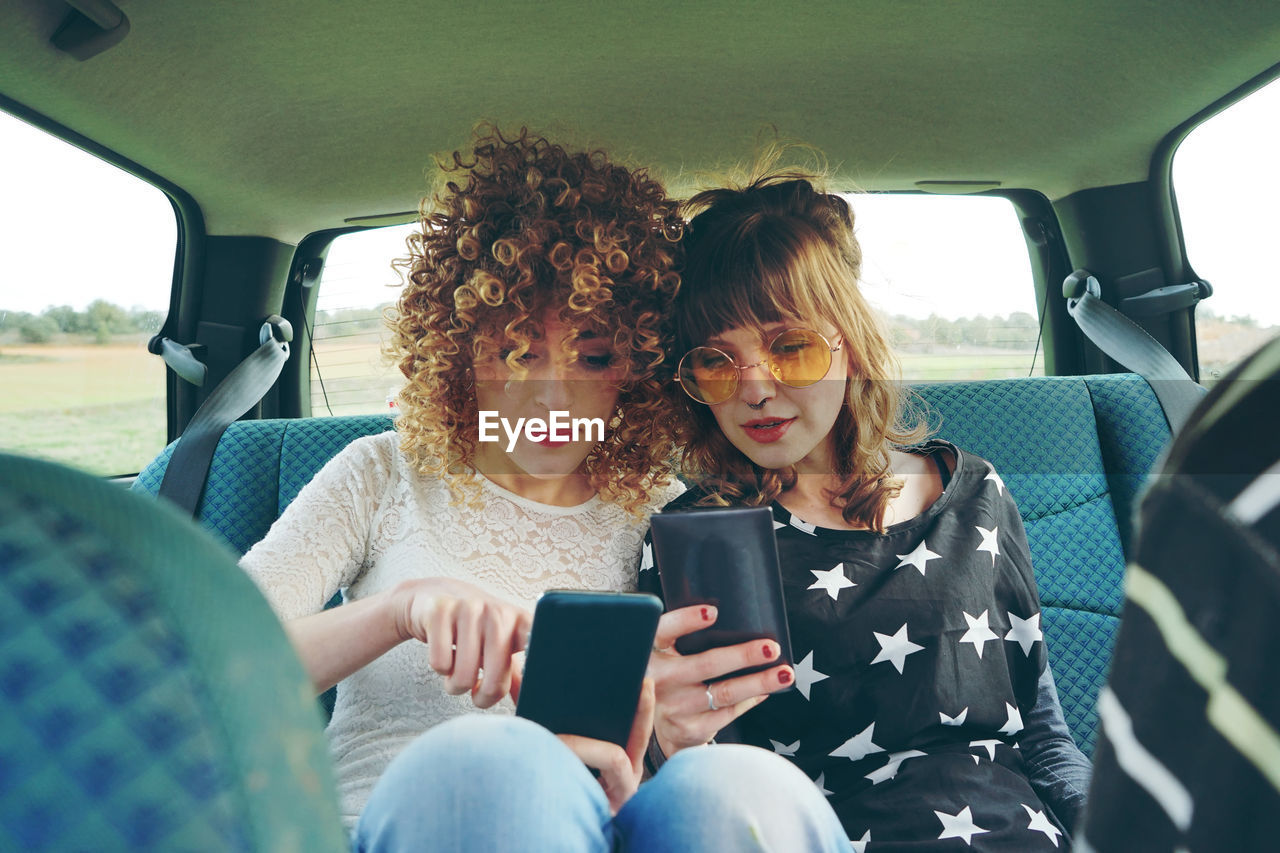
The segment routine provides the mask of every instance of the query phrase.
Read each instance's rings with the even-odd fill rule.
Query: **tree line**
[[[126,309],[105,300],[96,300],[80,311],[68,305],[52,306],[37,314],[26,312],[0,310],[0,333],[14,331],[23,343],[47,343],[62,335],[88,338],[98,343],[109,343],[116,335],[139,334],[153,334],[159,330],[164,318],[163,312],[139,308]]]
[[[1037,320],[1028,313],[1015,312],[1006,316],[982,316],[952,320],[934,315],[924,318],[892,316],[888,323],[894,345],[908,350],[941,346],[950,347],[959,346],[1028,349],[1034,346],[1038,330]],[[387,306],[317,312],[314,327],[316,340],[381,332],[385,327],[384,312]]]
[[[934,315],[923,318],[894,315],[888,318],[892,345],[906,351],[926,351],[938,347],[974,347],[1021,350],[1034,347],[1039,331],[1038,319],[1026,312],[1013,312],[1007,315],[982,315],[952,319]],[[0,334],[15,331],[21,341],[28,343],[48,343],[59,335],[89,338],[99,343],[108,343],[114,336],[132,334],[155,334],[163,321],[163,312],[138,308],[126,309],[103,300],[96,300],[80,312],[67,305],[50,307],[38,314],[0,310]],[[385,327],[385,312],[389,305],[367,308],[349,308],[317,312],[314,323],[315,337],[319,339],[381,332]],[[1257,321],[1249,317],[1218,318],[1204,305],[1197,310],[1199,319],[1256,327]]]
[[[1039,326],[1033,316],[1024,312],[1015,312],[1005,316],[981,316],[952,320],[935,315],[923,319],[898,315],[888,318],[893,345],[907,349],[942,346],[961,346],[1021,349],[1034,347]],[[382,331],[385,327],[384,313],[388,305],[371,308],[352,308],[317,312],[314,325],[316,340]]]

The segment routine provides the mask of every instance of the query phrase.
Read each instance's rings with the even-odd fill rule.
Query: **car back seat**
[[[1025,524],[1043,606],[1042,622],[1067,722],[1081,748],[1091,753],[1095,737],[1097,692],[1105,681],[1122,601],[1122,580],[1136,495],[1170,433],[1159,404],[1147,383],[1135,374],[1080,377],[1054,377],[915,385],[939,436],[991,461],[1018,503]],[[266,533],[272,522],[327,460],[353,439],[392,428],[389,415],[236,422],[219,442],[197,518],[241,554]],[[133,488],[155,494],[172,449],[167,449],[138,476]]]

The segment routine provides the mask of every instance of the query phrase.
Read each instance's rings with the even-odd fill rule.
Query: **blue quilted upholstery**
[[[352,441],[362,436],[380,433],[392,429],[392,418],[381,415],[318,419],[305,422],[294,421],[292,427],[286,430],[281,450],[281,469],[277,496],[278,511],[282,511],[330,458]]]
[[[1106,680],[1119,622],[1114,616],[1082,610],[1044,607],[1042,621],[1045,641],[1051,653],[1055,675],[1065,719],[1077,742],[1087,754],[1091,754],[1096,741],[1097,718],[1096,709],[1097,693]]]
[[[122,492],[113,484],[62,466],[0,454],[0,572],[7,593],[0,597],[0,850],[135,851],[139,850],[338,851],[346,849],[325,744],[304,673],[270,608],[223,547],[173,510]]]
[[[249,847],[236,826],[234,805],[215,745],[202,725],[200,686],[192,681],[185,648],[169,628],[148,589],[139,587],[106,544],[74,519],[50,507],[25,510],[8,494],[0,496],[0,544],[7,594],[0,597],[0,716],[5,732],[36,739],[44,749],[11,749],[0,758],[0,800],[8,803],[0,849],[194,848],[197,839],[214,840],[220,849],[243,850]],[[72,572],[52,572],[50,566],[72,565]],[[62,760],[48,764],[49,751]]]
[[[1044,630],[1067,721],[1082,748],[1091,754],[1096,735],[1095,699],[1106,678],[1121,608],[1124,566],[1134,504],[1144,478],[1169,437],[1167,423],[1151,389],[1139,376],[1060,377],[921,385],[916,388],[938,435],[990,460],[1017,501],[1025,525],[1044,611]]]
[[[325,419],[284,419],[235,422],[220,438],[205,490],[197,509],[195,518],[241,555],[262,538],[283,509],[329,458],[355,438],[391,430],[392,419],[381,414]],[[157,494],[174,447],[170,445],[138,475],[132,488],[152,495]]]
[[[1097,415],[1099,437],[1113,500],[1117,510],[1117,521],[1121,539],[1127,557],[1132,534],[1132,520],[1147,473],[1151,471],[1169,436],[1168,426],[1157,398],[1147,382],[1131,375],[1089,377],[1088,385]]]
[[[916,389],[929,405],[931,422],[938,426],[938,435],[989,460],[1014,494],[1024,519],[1045,517],[1103,496],[1108,490],[1090,397],[1084,381],[1068,377],[1051,377],[1031,380],[1008,380],[923,385]]]
[[[1044,628],[1068,723],[1083,749],[1091,753],[1095,737],[1094,702],[1107,673],[1122,600],[1122,581],[1134,507],[1143,482],[1170,434],[1155,394],[1141,377],[1124,374],[927,384],[915,386],[924,409],[938,435],[991,461],[1018,503],[1025,525],[1045,612]],[[392,428],[387,416],[350,417],[233,424],[221,442],[199,517],[241,553],[265,533],[270,523],[331,456],[355,438]],[[155,493],[168,457],[168,450],[140,476],[136,487]]]

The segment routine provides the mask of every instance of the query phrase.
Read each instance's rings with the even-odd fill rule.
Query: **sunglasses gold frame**
[[[716,405],[732,398],[740,386],[742,372],[762,365],[768,365],[769,373],[776,381],[788,387],[801,388],[815,384],[821,378],[799,383],[786,381],[779,374],[779,369],[775,366],[773,348],[785,335],[801,332],[813,335],[824,345],[827,351],[827,363],[821,374],[825,376],[832,363],[832,354],[841,351],[843,343],[833,346],[826,336],[815,330],[803,327],[795,327],[782,330],[771,339],[765,351],[770,354],[765,359],[748,365],[738,365],[728,353],[716,347],[708,346],[694,347],[683,356],[678,364],[675,378],[687,395],[694,400],[705,405]],[[708,350],[720,354],[735,371],[733,386],[725,396],[720,399],[712,401],[704,398],[690,389],[683,377],[687,359],[697,351]],[[692,383],[697,386],[696,380]]]

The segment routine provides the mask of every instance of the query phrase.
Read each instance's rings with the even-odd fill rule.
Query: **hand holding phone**
[[[655,701],[653,684],[644,677],[662,607],[661,601],[652,595],[582,591],[552,591],[543,595],[536,605],[523,676],[519,683],[516,713],[541,724],[558,735],[597,775],[614,814],[638,788],[643,771],[643,759],[653,727]]]
[[[662,604],[652,595],[581,591],[550,591],[537,601],[515,713],[541,724],[553,732],[607,741],[625,749],[628,744]]]
[[[768,508],[733,508],[657,514],[650,519],[654,552],[668,611],[662,618],[650,670],[656,690],[655,734],[665,754],[709,741],[725,726],[775,692],[793,687],[794,671],[772,516]]]
[[[680,638],[713,625],[718,618],[716,607],[709,605],[694,605],[665,613],[660,620],[649,670],[655,685],[656,704],[654,730],[659,747],[668,758],[681,749],[706,743],[731,722],[765,700],[769,694],[791,688],[794,682],[794,668],[780,660],[781,648],[775,641],[754,639],[735,645],[712,648],[693,655],[681,655],[675,647]]]
[[[609,802],[612,813],[616,813],[637,790],[644,774],[644,760],[653,730],[655,709],[655,693],[653,680],[646,678],[643,683],[631,731],[624,750],[611,742],[564,734],[558,736],[595,774]]]
[[[772,514],[768,508],[720,508],[656,514],[650,519],[654,554],[668,611],[695,605],[715,605],[718,615],[713,625],[678,638],[674,646],[683,656],[758,639],[772,640],[780,647],[780,659],[720,677],[744,674],[781,663],[793,663]]]

